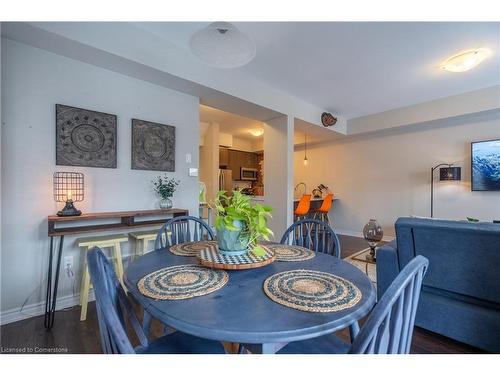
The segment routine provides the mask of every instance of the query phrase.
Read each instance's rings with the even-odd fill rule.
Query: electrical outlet
[[[69,277],[70,277],[72,273],[73,267],[73,257],[71,256],[65,256],[63,260],[64,260],[64,271],[65,269]]]

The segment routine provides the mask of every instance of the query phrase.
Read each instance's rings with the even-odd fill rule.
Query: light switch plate
[[[189,153],[187,154],[186,155],[186,163],[190,164],[192,161],[192,157],[190,153]]]
[[[197,177],[198,175],[198,168],[189,168],[189,176],[192,177]]]

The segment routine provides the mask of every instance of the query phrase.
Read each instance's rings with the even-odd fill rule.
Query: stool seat
[[[294,211],[294,215],[297,220],[299,220],[299,219],[307,216],[310,210],[311,194],[304,194],[301,198],[295,210]]]
[[[106,247],[117,242],[127,242],[128,238],[126,234],[116,234],[112,235],[100,236],[80,238],[76,239],[76,242],[79,247],[89,247],[91,246]]]
[[[324,221],[330,224],[330,222],[328,214],[331,208],[333,203],[333,199],[334,195],[330,193],[325,196],[321,205],[322,206],[313,211],[314,216],[313,217],[320,220]]]
[[[158,230],[150,230],[148,231],[144,231],[130,232],[129,235],[130,236],[135,239],[138,240],[155,240],[157,236],[158,232]]]
[[[135,257],[143,255],[148,252],[148,242],[155,242],[159,231],[159,228],[154,230],[139,231],[127,233],[134,240],[135,244],[135,252],[134,250]],[[167,236],[171,236],[171,231],[167,231]],[[162,233],[162,237],[165,238],[165,233]],[[142,246],[140,246],[140,242],[142,242]]]

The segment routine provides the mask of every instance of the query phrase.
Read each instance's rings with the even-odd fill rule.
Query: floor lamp
[[[442,166],[447,166],[440,168],[440,181],[456,181],[461,180],[461,167],[454,167],[453,164],[441,163],[431,168],[431,190],[430,213],[430,217],[433,218],[433,201],[434,187],[434,171],[438,168]]]

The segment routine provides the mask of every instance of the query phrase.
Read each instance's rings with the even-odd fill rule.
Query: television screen
[[[471,144],[472,152],[471,156],[472,166],[472,191],[500,191],[500,139],[496,140],[474,142]]]

